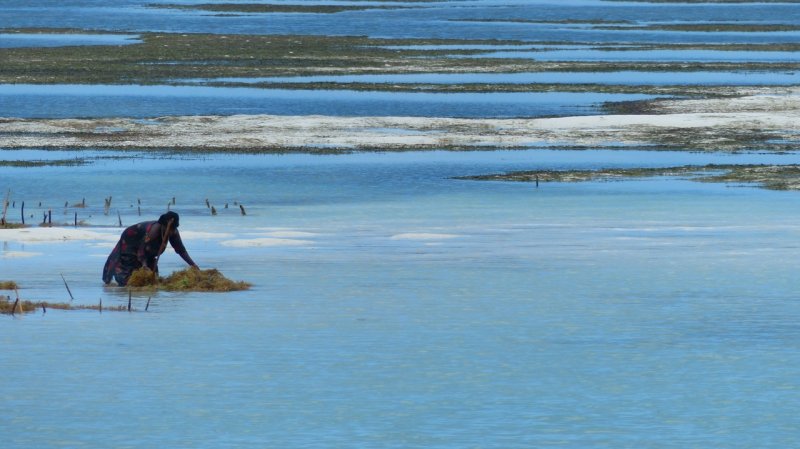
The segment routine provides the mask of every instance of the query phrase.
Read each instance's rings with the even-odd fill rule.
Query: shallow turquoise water
[[[261,82],[266,83],[317,83],[324,82],[347,83],[417,83],[450,84],[476,83],[499,84],[551,83],[562,84],[639,85],[789,85],[799,84],[800,76],[794,72],[771,72],[749,71],[725,72],[702,71],[696,72],[672,72],[618,71],[616,72],[547,72],[525,73],[446,73],[329,75],[285,77],[239,78],[220,78],[200,81],[209,81],[255,83]]]
[[[77,46],[92,45],[128,45],[142,42],[137,35],[103,34],[67,34],[27,33],[0,33],[0,48],[41,47]]]
[[[141,197],[146,217],[155,217],[174,194],[186,246],[201,266],[219,268],[230,277],[254,282],[253,290],[231,294],[157,294],[145,314],[146,295],[134,295],[135,313],[51,312],[2,319],[0,362],[12,380],[2,383],[4,447],[443,447],[773,447],[791,447],[797,442],[798,366],[797,243],[800,233],[795,194],[660,178],[620,182],[540,185],[452,180],[450,176],[528,168],[627,166],[650,154],[652,165],[718,162],[797,162],[797,156],[537,151],[518,152],[381,154],[332,157],[270,156],[105,160],[80,168],[0,169],[0,179],[13,186],[13,197],[48,207],[85,196],[93,230],[114,237],[116,216],[102,216],[100,199],[111,194],[126,223],[139,218],[129,206]],[[59,273],[64,273],[79,303],[126,304],[127,294],[100,286],[100,272],[108,241],[14,242],[1,233],[0,277],[19,280],[23,297],[67,298]],[[229,209],[211,218],[203,199],[217,203],[239,201],[247,207],[247,217]],[[305,243],[254,247],[231,245],[233,241],[280,237]],[[182,267],[179,258],[168,252],[161,263],[165,272]],[[26,258],[7,258],[10,252],[40,253]]]
[[[2,448],[321,448],[344,447],[377,448],[790,448],[798,446],[800,313],[796,291],[800,229],[796,194],[664,178],[618,182],[540,185],[453,180],[453,176],[520,170],[728,163],[798,163],[798,155],[729,155],[628,151],[537,151],[385,154],[185,157],[144,153],[0,150],[2,160],[90,158],[94,163],[78,167],[0,168],[0,195],[12,189],[11,219],[17,222],[22,200],[35,222],[50,208],[55,222],[70,223],[76,211],[94,235],[84,240],[21,241],[0,230],[0,278],[20,281],[22,298],[69,300],[60,275],[66,278],[79,304],[124,305],[129,295],[100,285],[100,269],[119,232],[117,212],[125,224],[156,217],[175,196],[185,242],[198,264],[253,283],[253,290],[231,294],[157,294],[145,313],[146,294],[133,295],[135,313],[59,312],[0,318],[0,411]],[[711,21],[797,24],[797,4],[657,4],[587,1],[476,0],[409,4],[413,8],[332,14],[275,14],[228,17],[147,8],[143,0],[1,0],[0,27],[73,27],[91,30],[244,33],[281,33],[494,39],[587,44],[796,42],[798,33],[705,33],[594,30],[584,24],[542,23],[549,20],[624,20],[636,25]],[[551,97],[522,95],[432,96],[191,88],[67,86],[0,86],[0,117],[151,116],[170,114],[295,113],[299,114],[513,116],[595,113],[596,94]],[[782,58],[785,54],[690,52],[691,57]],[[171,251],[162,258],[163,272],[184,267]],[[683,55],[663,52],[638,56],[672,60]],[[113,196],[111,214],[103,215],[102,198]],[[220,215],[211,217],[204,200],[216,205]],[[87,199],[87,209],[63,207]],[[249,214],[241,217],[234,202],[241,202]]]
[[[468,93],[382,92],[339,90],[300,90],[157,85],[153,86],[125,85],[54,85],[0,84],[0,116],[28,118],[113,117],[157,117],[167,115],[219,115],[252,114],[358,116],[530,117],[553,115],[587,115],[599,113],[601,104],[608,101],[629,101],[655,98],[649,95],[554,92],[512,93]]]
[[[303,34],[358,35],[399,38],[512,39],[525,41],[602,43],[614,42],[691,43],[705,42],[735,43],[797,42],[799,32],[770,32],[714,33],[647,30],[602,30],[580,23],[557,23],[564,20],[617,22],[643,26],[663,23],[732,22],[797,24],[797,5],[790,3],[745,3],[663,4],[586,0],[554,2],[547,0],[486,0],[389,3],[388,6],[403,6],[398,9],[375,9],[327,14],[299,14],[295,13],[220,15],[214,13],[151,8],[146,6],[153,3],[190,4],[203,2],[134,0],[117,1],[112,4],[98,0],[57,1],[53,0],[4,0],[0,28],[78,28],[94,30],[260,34]],[[298,1],[291,4],[316,4],[325,2]],[[352,5],[364,5],[364,2],[343,2]],[[520,20],[534,23],[516,23]]]

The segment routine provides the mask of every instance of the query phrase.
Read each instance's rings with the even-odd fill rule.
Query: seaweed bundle
[[[12,281],[0,281],[0,290],[14,290],[18,288],[18,284],[16,282]]]
[[[146,289],[150,288],[168,291],[207,292],[225,292],[245,290],[250,288],[250,284],[242,281],[234,281],[227,278],[217,269],[211,269],[203,270],[195,268],[189,268],[175,272],[166,277],[157,277],[153,271],[143,267],[133,272],[128,282],[128,286],[135,289]]]

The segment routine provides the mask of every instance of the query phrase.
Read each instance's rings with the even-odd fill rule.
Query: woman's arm
[[[177,229],[174,229],[169,238],[169,243],[180,257],[189,265],[193,267],[197,267],[197,265],[192,259],[189,255],[187,250],[182,242],[180,235]]]

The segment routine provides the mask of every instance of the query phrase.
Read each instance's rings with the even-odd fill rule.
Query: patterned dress
[[[156,221],[148,221],[133,225],[125,229],[121,235],[120,239],[106,261],[103,271],[102,281],[107,284],[114,278],[119,286],[125,286],[133,271],[144,266],[153,269],[163,241],[163,226]],[[177,229],[173,229],[168,240],[173,249],[190,265],[195,266],[183,244]]]

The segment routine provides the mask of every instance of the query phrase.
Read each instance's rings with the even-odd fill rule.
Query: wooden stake
[[[67,290],[70,297],[70,300],[73,301],[74,299],[74,298],[67,283],[67,282],[64,277],[63,274],[60,273],[61,276],[65,286]]]
[[[240,204],[239,206],[241,213],[241,215],[245,216],[246,214],[245,210],[243,206],[243,205]]]
[[[11,192],[11,190],[9,189],[3,204],[3,208],[2,215],[0,218],[0,224],[5,225],[6,223],[6,217],[7,209],[9,204],[9,200]]]
[[[16,299],[14,305],[13,304],[11,315],[13,316],[16,311],[18,305],[20,301],[18,290],[19,289],[15,288]]]
[[[118,218],[119,226],[122,227],[123,227],[123,226],[120,213],[118,209],[117,213],[118,211]]]
[[[132,293],[130,289],[129,290],[129,296],[128,300],[127,311],[131,311]]]
[[[99,301],[99,312],[102,313],[102,298],[100,298]]]
[[[151,297],[148,297],[147,303],[146,304],[145,311],[148,311],[150,302],[151,301]]]
[[[21,221],[23,225],[25,224],[24,207],[24,200],[21,204]]]

